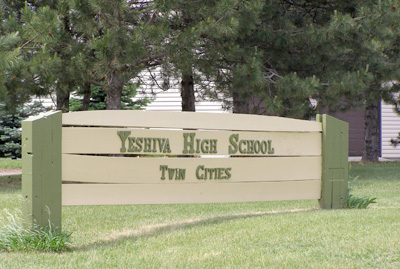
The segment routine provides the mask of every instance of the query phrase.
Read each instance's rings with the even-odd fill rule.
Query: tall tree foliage
[[[354,18],[350,18],[343,16],[337,16],[334,22],[341,21],[353,26],[346,31],[350,38],[344,47],[351,50],[344,68],[357,71],[364,69],[368,76],[368,80],[361,92],[361,100],[363,100],[365,109],[365,136],[363,160],[370,161],[377,161],[380,154],[380,102],[383,100],[396,105],[397,101],[394,94],[399,90],[391,82],[400,80],[400,62],[398,46],[398,39],[400,35],[398,24],[400,20],[400,16],[396,5],[398,1],[372,1],[366,4],[361,4],[358,8],[358,12]]]
[[[300,118],[308,118],[317,112],[327,108],[332,111],[344,110],[361,106],[366,108],[366,124],[365,153],[364,160],[377,160],[379,146],[378,105],[381,99],[395,103],[393,95],[395,88],[384,86],[387,81],[398,80],[399,70],[398,37],[399,36],[398,23],[400,19],[396,1],[266,1],[257,28],[248,35],[238,37],[236,44],[250,43],[258,48],[263,64],[263,85],[255,91],[248,87],[243,92],[239,92],[238,99],[245,100],[244,113],[249,107],[249,100],[263,100],[261,111],[267,114]],[[311,100],[316,100],[317,107],[312,106]],[[260,107],[253,111],[259,113]]]
[[[242,67],[251,61],[254,67],[253,56],[254,48],[236,46],[235,42],[238,37],[251,31],[255,26],[258,20],[258,14],[262,6],[261,1],[242,1],[230,0],[196,1],[177,0],[160,3],[159,8],[163,10],[170,10],[168,20],[171,31],[165,45],[167,53],[164,63],[164,70],[168,70],[170,75],[181,78],[182,109],[194,111],[194,85],[198,90],[201,96],[209,96],[216,98],[220,92],[230,95],[234,88],[240,88],[237,84],[233,85],[228,83],[234,81],[223,77],[235,77],[238,84],[241,76],[245,78],[248,72]]]
[[[97,81],[88,81],[104,88],[107,96],[106,101],[106,109],[121,109],[121,97],[123,88],[129,84],[132,78],[136,77],[138,73],[148,66],[158,64],[157,61],[165,55],[164,49],[157,45],[163,42],[167,34],[167,29],[164,22],[165,16],[155,10],[154,1],[123,1],[75,0],[72,9],[75,11],[74,18],[76,29],[83,34],[87,40],[89,51],[85,52],[94,60],[93,73],[96,74]]]
[[[130,84],[132,78],[147,67],[162,65],[165,72],[181,78],[184,110],[194,110],[194,85],[205,95],[217,98],[222,95],[231,97],[234,112],[245,113],[259,113],[300,118],[308,118],[327,108],[334,111],[362,106],[366,108],[366,123],[365,160],[376,160],[378,153],[376,148],[379,132],[377,116],[380,99],[396,104],[390,81],[399,81],[399,13],[397,0],[338,1],[300,0],[260,1],[226,0],[193,1],[181,0],[161,1],[62,0],[50,1],[28,2],[24,5],[17,5],[15,1],[3,1],[0,45],[1,97],[8,104],[23,102],[29,94],[57,93],[59,109],[68,109],[69,91],[77,89],[84,93],[83,109],[89,108],[90,89],[96,84],[106,94],[106,109],[120,109],[122,90]]]
[[[13,99],[12,103],[14,107],[18,104],[26,102],[31,95],[48,95],[53,93],[57,93],[57,109],[68,110],[60,100],[63,98],[68,101],[70,86],[75,83],[79,85],[79,80],[77,76],[79,71],[73,61],[76,54],[77,42],[71,36],[64,15],[68,13],[64,2],[48,1],[35,2],[33,3],[27,2],[23,5],[14,4],[20,2],[8,1],[4,1],[8,15],[2,21],[7,29],[17,29],[20,41],[15,49],[18,53],[19,65],[14,65],[20,68],[8,68],[6,72],[12,76],[13,80],[7,79],[9,86],[2,90]],[[23,99],[11,94],[11,92],[19,92],[19,88],[23,95]]]
[[[5,104],[4,109],[10,110],[15,108],[17,104],[22,103],[27,100],[29,92],[27,89],[35,85],[29,85],[31,81],[22,82],[23,79],[28,76],[26,60],[22,53],[23,49],[30,43],[24,41],[24,34],[19,19],[21,16],[20,12],[16,12],[6,1],[1,1],[0,19],[2,23],[0,23],[0,101]]]
[[[26,72],[19,77],[17,71],[8,68],[15,78],[15,82],[22,82],[31,94],[45,95],[51,93],[57,93],[57,108],[66,111],[68,107],[69,95],[72,90],[80,90],[85,92],[85,105],[90,94],[91,85],[100,86],[106,95],[106,109],[120,109],[122,92],[124,87],[130,87],[131,79],[147,66],[158,64],[158,60],[165,55],[164,49],[154,44],[161,44],[165,39],[167,28],[164,23],[166,16],[155,10],[153,1],[135,1],[61,0],[59,1],[43,1],[33,4],[28,3],[23,6],[12,5],[12,0],[7,6],[9,11],[8,18],[4,20],[7,24],[19,28],[13,32],[9,30],[9,34],[15,33],[20,40],[18,57],[24,58],[21,62],[25,67],[17,69]],[[13,82],[7,78],[7,83]],[[27,83],[32,82],[33,86]]]

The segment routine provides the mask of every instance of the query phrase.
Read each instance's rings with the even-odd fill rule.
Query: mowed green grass
[[[0,268],[233,268],[254,268],[258,267],[279,268],[285,267],[296,268],[400,268],[400,162],[368,165],[356,164],[351,165],[350,178],[359,178],[352,182],[353,195],[377,197],[377,203],[364,210],[319,210],[316,201],[300,201],[220,204],[108,206],[63,207],[63,229],[72,233],[73,251],[61,254],[32,252],[26,253],[0,253]],[[20,189],[0,188],[0,212],[8,211],[15,212],[21,208]]]
[[[0,169],[21,169],[22,167],[22,161],[19,159],[4,158],[0,158]]]

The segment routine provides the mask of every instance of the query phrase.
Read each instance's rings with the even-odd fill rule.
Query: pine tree
[[[7,24],[18,26],[20,42],[19,46],[21,62],[24,67],[18,68],[25,73],[18,76],[16,71],[12,71],[15,77],[15,83],[23,81],[25,87],[31,95],[42,95],[55,94],[57,98],[57,109],[68,111],[70,91],[85,91],[85,108],[87,108],[91,85],[99,86],[106,93],[106,109],[120,109],[123,87],[131,87],[131,79],[148,66],[158,64],[158,60],[166,54],[160,45],[165,39],[167,28],[164,24],[166,16],[155,10],[155,1],[141,1],[135,2],[117,1],[79,0],[73,1],[61,0],[59,1],[43,1],[33,4],[13,5],[12,18],[5,20]],[[13,81],[7,79],[8,85]]]
[[[104,88],[107,96],[106,101],[106,109],[120,109],[122,92],[123,88],[131,83],[131,79],[137,76],[137,74],[148,66],[158,64],[157,61],[165,55],[164,49],[156,44],[161,44],[164,40],[166,35],[165,18],[161,13],[156,12],[154,1],[143,1],[134,2],[119,0],[120,1],[76,0],[72,8],[75,12],[75,27],[87,40],[90,56],[94,63],[92,71],[98,79],[95,81],[90,80],[88,81]]]
[[[48,2],[44,1],[37,4],[25,3],[25,5],[14,5],[12,1],[8,9],[8,18],[4,21],[8,28],[18,29],[20,41],[17,45],[18,55],[20,62],[20,66],[18,70],[14,68],[8,68],[6,72],[13,74],[13,79],[7,78],[7,84],[13,84],[8,86],[9,92],[18,92],[18,89],[23,89],[23,99],[14,98],[14,107],[18,104],[22,104],[29,100],[29,96],[33,95],[40,96],[49,95],[56,91],[60,95],[65,92],[62,89],[76,79],[71,72],[72,68],[67,68],[64,62],[74,54],[71,50],[61,21],[62,5],[55,2]],[[61,104],[58,108],[62,110]]]
[[[380,130],[380,103],[382,99],[397,106],[399,101],[395,95],[400,89],[394,85],[400,80],[400,53],[399,49],[400,31],[397,24],[400,20],[400,15],[396,5],[399,1],[385,1],[371,7],[361,9],[361,16],[366,18],[363,24],[367,39],[371,43],[366,46],[370,54],[372,59],[368,59],[367,63],[370,68],[370,73],[373,79],[365,90],[365,130],[366,134],[365,138],[364,147],[363,160],[370,161],[377,161],[380,154],[380,147],[376,146],[380,144],[380,139],[381,135]]]
[[[260,16],[261,22],[252,33],[238,40],[236,44],[249,43],[258,48],[263,57],[262,61],[264,66],[263,72],[264,82],[262,88],[255,91],[248,87],[243,93],[238,92],[238,100],[244,100],[246,108],[249,98],[264,100],[263,107],[267,114],[300,118],[308,118],[325,108],[333,111],[344,110],[365,105],[366,111],[366,144],[364,160],[377,160],[379,142],[378,111],[380,99],[394,103],[393,93],[397,89],[383,85],[387,82],[399,79],[399,59],[398,46],[399,32],[398,28],[399,14],[396,1],[271,1],[266,3]],[[317,100],[317,107],[313,108],[311,99]]]
[[[21,28],[17,19],[19,15],[12,7],[3,2],[0,2],[1,5],[0,18],[1,22],[0,27],[0,103],[2,103],[2,109],[11,110],[15,108],[17,104],[24,102],[27,98],[27,91],[21,80],[26,75],[26,65],[23,57],[21,53],[21,48],[23,48],[23,39],[21,35]]]
[[[239,77],[246,77],[248,72],[242,69],[244,65],[249,64],[256,68],[253,57],[254,49],[247,46],[239,47],[235,44],[237,38],[255,27],[262,1],[246,1],[217,0],[213,1],[170,1],[159,9],[172,10],[168,19],[171,30],[166,47],[168,52],[164,65],[164,70],[168,70],[172,76],[181,77],[182,109],[186,111],[194,111],[194,86],[199,91],[200,95],[218,98],[220,92],[224,91],[230,95],[233,90],[231,81],[234,76],[238,84],[242,83]],[[250,81],[254,80],[253,76]],[[241,74],[246,72],[246,75]]]
[[[170,0],[138,1],[63,0],[58,1],[42,1],[18,6],[12,1],[3,1],[2,18],[0,42],[0,71],[4,74],[0,79],[0,97],[9,104],[24,102],[30,94],[42,95],[56,92],[59,101],[58,108],[68,109],[69,92],[76,89],[84,94],[83,109],[88,109],[90,92],[94,85],[105,93],[107,109],[121,109],[122,92],[140,72],[148,67],[162,65],[164,74],[180,77],[186,110],[194,110],[194,85],[202,95],[218,98],[222,95],[232,97],[233,111],[241,113],[259,113],[307,119],[326,108],[335,111],[361,106],[366,107],[366,160],[377,160],[376,142],[379,136],[376,122],[380,99],[397,104],[393,94],[397,89],[386,82],[399,81],[399,18],[398,1],[312,1],[308,0],[254,1],[221,0],[201,1]],[[313,108],[311,100],[315,100],[317,105]]]

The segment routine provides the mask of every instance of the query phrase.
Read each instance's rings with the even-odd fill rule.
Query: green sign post
[[[62,112],[49,112],[36,117],[32,117],[22,122],[22,159],[23,163],[22,168],[22,193],[24,200],[23,212],[27,222],[33,224],[35,223],[41,227],[47,227],[50,222],[52,226],[61,228],[61,187],[62,182],[61,167]]]

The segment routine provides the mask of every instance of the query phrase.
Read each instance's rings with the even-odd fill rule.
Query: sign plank
[[[150,158],[90,156],[63,154],[63,181],[95,183],[121,183],[142,184],[146,183],[163,184],[176,184],[216,182],[222,183],[235,182],[280,181],[312,179],[319,180],[322,173],[321,168],[322,160],[320,156],[308,157],[286,157],[272,158],[268,157],[230,158]]]
[[[169,184],[165,185],[159,184],[64,184],[62,193],[63,205],[108,205],[131,204],[168,204],[191,203],[214,203],[237,202],[267,201],[286,200],[315,199],[319,199],[321,192],[321,180],[307,180],[305,181],[261,182],[243,183],[234,183],[220,184],[216,183],[204,184]]]
[[[134,129],[130,128],[101,128],[63,127],[63,140],[62,149],[63,153],[86,154],[122,154],[166,155],[214,155],[271,156],[321,156],[321,133],[317,132],[302,133],[288,132],[275,132],[211,131],[177,130]]]
[[[176,112],[142,111],[138,110],[106,110],[102,111],[90,111],[74,112],[63,114],[63,126],[97,126],[120,127],[160,128],[178,128],[197,129],[220,130],[251,131],[314,132],[322,132],[322,127],[320,123],[312,121],[266,116],[243,114],[217,114],[208,113]]]

